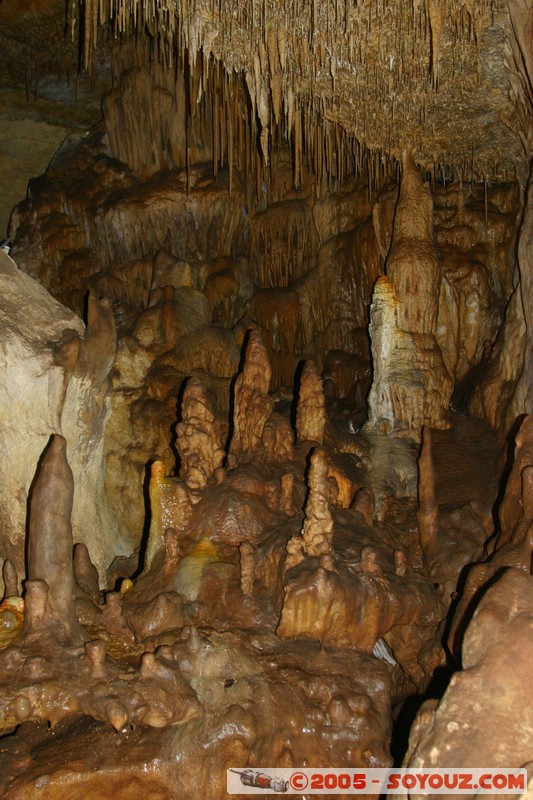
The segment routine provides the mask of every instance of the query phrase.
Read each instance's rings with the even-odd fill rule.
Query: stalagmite
[[[165,533],[168,528],[178,533],[182,531],[190,516],[191,510],[191,503],[185,486],[178,479],[166,477],[164,464],[160,461],[155,461],[151,467],[151,475],[149,489],[151,516],[150,528],[144,561],[144,571],[148,572],[153,565],[156,559],[164,554],[166,550],[166,538]]]
[[[290,538],[286,546],[287,555],[285,562],[285,571],[289,570],[303,561],[305,557],[304,542],[301,533]]]
[[[297,409],[296,418],[296,424],[297,438],[299,442],[306,441],[315,442],[321,445],[323,442],[326,419],[324,391],[322,381],[315,362],[309,359],[304,366],[301,377]]]
[[[4,596],[5,598],[19,595],[19,584],[17,571],[13,563],[8,558],[4,562],[2,569],[2,576],[4,584]]]
[[[263,433],[262,442],[264,446],[266,455],[269,459],[283,463],[287,463],[293,460],[294,454],[293,435],[290,423],[285,417],[273,411],[265,426]]]
[[[235,466],[237,458],[242,459],[252,458],[260,445],[264,429],[273,407],[273,401],[268,393],[271,375],[271,368],[260,331],[255,328],[250,331],[248,340],[243,368],[235,381],[234,400],[233,432],[228,459],[230,466]]]
[[[295,510],[293,501],[294,475],[288,471],[281,476],[281,488],[279,506],[281,511],[289,516],[292,516]]]
[[[429,188],[423,184],[410,152],[406,151],[403,158],[403,173],[394,220],[392,242],[386,263],[387,277],[380,277],[375,284],[370,316],[370,331],[374,369],[374,376],[369,399],[369,419],[366,429],[418,438],[423,424],[442,429],[448,425],[447,414],[453,386],[435,336],[437,323],[440,270],[433,242],[433,202]]]
[[[305,519],[302,532],[305,553],[310,557],[330,554],[332,549],[333,521],[329,503],[330,489],[328,475],[327,454],[322,448],[315,448],[311,457],[311,463],[308,480],[309,484],[309,494],[305,509]]]
[[[90,558],[87,546],[83,543],[79,543],[74,546],[73,559],[73,568],[75,578],[78,584],[84,591],[96,604],[101,601],[99,584],[98,573]]]
[[[66,441],[62,436],[54,435],[43,457],[31,496],[29,518],[28,557],[28,579],[33,582],[47,582],[47,611],[39,612],[38,618],[43,620],[48,614],[69,634],[79,634],[78,622],[73,609],[74,587],[74,576],[72,560],[73,547],[71,521],[74,487],[73,476],[66,457]]]
[[[207,398],[201,383],[194,375],[188,381],[183,395],[182,406],[182,421],[176,426],[177,446],[181,461],[180,476],[189,488],[197,490],[204,489],[208,481],[222,464],[225,454],[222,444],[222,432],[209,405]]]

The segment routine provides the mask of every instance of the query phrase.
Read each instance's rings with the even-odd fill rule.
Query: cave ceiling
[[[229,81],[240,75],[245,83],[257,119],[264,159],[275,136],[291,141],[300,136],[308,148],[314,132],[341,128],[344,145],[356,151],[355,160],[372,171],[393,173],[404,148],[411,145],[417,163],[434,177],[448,179],[453,175],[468,180],[508,180],[523,160],[512,88],[512,73],[506,41],[509,23],[507,3],[500,0],[315,0],[306,3],[287,0],[91,0],[79,4],[76,0],[4,0],[0,5],[2,51],[6,54],[3,69],[28,81],[28,77],[73,74],[79,69],[97,75],[111,50],[132,37],[147,37],[169,68],[179,63],[201,79],[192,82],[191,108],[200,99],[210,62],[221,61]]]

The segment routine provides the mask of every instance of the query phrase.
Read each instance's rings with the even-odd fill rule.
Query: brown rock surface
[[[508,568],[484,594],[466,631],[462,649],[463,670],[454,675],[446,692],[437,707],[420,712],[419,723],[414,727],[405,763],[412,767],[451,766],[458,767],[465,766],[520,767],[533,760],[530,739],[522,733],[533,724],[533,712],[530,693],[524,690],[529,684],[529,665],[533,656],[533,608],[531,603],[533,578],[520,570]]]
[[[301,374],[296,417],[296,427],[297,437],[299,442],[305,441],[314,442],[320,445],[323,443],[326,420],[324,391],[321,377],[314,362],[310,360],[305,363]]]
[[[12,216],[13,251],[22,266],[80,314],[90,288],[88,329],[27,285],[28,296],[7,304],[9,319],[0,336],[7,353],[0,543],[5,588],[0,617],[0,792],[8,798],[101,796],[223,798],[227,766],[390,764],[391,717],[407,696],[424,691],[446,661],[441,639],[450,607],[461,627],[478,607],[464,641],[464,664],[437,710],[427,707],[412,739],[422,760],[442,747],[469,757],[532,758],[505,712],[527,680],[533,472],[529,418],[523,423],[502,504],[502,439],[531,400],[531,188],[526,182],[531,154],[531,0],[336,2],[214,4],[176,0],[174,15],[162,0],[147,5],[127,0],[105,36],[114,82],[103,103],[105,124],[67,142]],[[66,70],[61,58],[64,10],[53,0],[2,0],[0,81],[6,70],[25,72],[26,92],[56,91],[47,74]],[[112,5],[85,0],[83,23],[70,2],[66,22],[94,72],[99,61],[94,38]],[[23,542],[24,508],[39,454],[52,432],[57,436],[34,486],[28,542]],[[362,434],[370,372],[367,323],[371,323],[373,363],[369,431]],[[296,363],[306,362],[299,410],[292,390]],[[467,416],[467,408],[502,431],[501,440]],[[409,142],[418,166],[405,154],[399,195],[398,159]],[[102,577],[110,560],[106,595],[100,591],[94,560]],[[16,469],[27,455],[34,459],[22,482]],[[27,544],[29,579],[18,583]],[[490,719],[494,744],[479,743]],[[33,354],[13,347],[13,329]],[[248,340],[239,376],[239,344]]]
[[[234,393],[234,406],[233,431],[229,452],[230,464],[235,463],[238,458],[252,458],[261,442],[264,429],[272,411],[273,402],[268,393],[271,375],[271,370],[269,361],[260,331],[256,329],[252,329],[249,334],[244,363],[242,371],[236,379]]]

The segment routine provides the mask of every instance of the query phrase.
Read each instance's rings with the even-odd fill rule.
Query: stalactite
[[[166,66],[188,64],[192,74],[202,62],[202,92],[212,100],[213,167],[215,176],[223,164],[235,161],[232,146],[244,108],[234,114],[219,92],[227,96],[236,75],[245,75],[251,108],[247,163],[256,176],[259,197],[273,148],[281,135],[292,142],[295,187],[302,184],[305,164],[315,174],[318,187],[324,178],[340,182],[357,168],[348,157],[350,138],[356,136],[366,151],[363,161],[370,167],[372,188],[380,186],[387,177],[389,159],[404,147],[402,128],[410,131],[436,112],[440,79],[455,80],[456,71],[470,70],[469,89],[482,80],[479,43],[493,11],[493,0],[472,3],[461,0],[423,0],[408,5],[398,0],[339,8],[337,0],[327,0],[320,4],[273,5],[251,2],[226,5],[197,0],[177,0],[173,8],[161,0],[124,0],[118,5],[100,0],[88,0],[82,7],[85,18],[84,60],[89,64],[96,46],[99,26],[112,18],[115,34],[129,36],[146,24],[153,34],[157,58]],[[325,100],[338,125],[343,140],[318,147],[317,128],[326,139],[331,136],[317,117],[317,108]],[[419,159],[431,167],[431,156],[420,132],[414,133]],[[214,64],[224,62],[225,86],[212,81]],[[487,159],[476,154],[473,170],[489,172]],[[200,97],[200,87],[195,76],[190,93],[193,105]],[[373,164],[377,136],[386,159]],[[446,74],[440,76],[439,53],[446,46]],[[233,40],[251,44],[245,51],[231,49]],[[501,176],[510,165],[511,158],[498,169]],[[260,125],[259,136],[255,133],[256,115]],[[456,131],[458,147],[463,139]],[[454,155],[452,167],[460,165]],[[262,159],[255,158],[257,146]]]

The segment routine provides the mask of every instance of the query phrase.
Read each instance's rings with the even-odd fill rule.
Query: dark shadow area
[[[237,378],[241,375],[243,370],[250,337],[250,330],[248,330],[243,337],[243,343],[241,349],[240,360],[236,374],[232,378],[230,384],[228,420],[228,434],[223,446],[226,453],[223,464],[225,468],[227,465],[227,457],[233,436],[234,432],[235,391]]]
[[[464,636],[467,629],[480,602],[489,589],[496,583],[508,567],[502,566],[487,580],[483,584],[474,594],[464,612],[456,631],[452,655],[458,665],[461,665],[461,654]],[[458,591],[458,595],[450,608],[446,628],[448,633],[455,610],[461,600],[462,596]],[[464,586],[471,567],[476,565],[469,565],[469,568],[465,568],[461,574],[461,580],[459,586]],[[464,580],[463,573],[465,574]]]
[[[305,367],[306,359],[302,359],[297,365],[295,370],[293,382],[293,398],[290,407],[290,423],[293,431],[296,431],[296,422],[298,402],[300,393],[302,375],[304,367]]]
[[[148,541],[151,522],[151,508],[149,490],[152,466],[155,461],[151,460],[145,466],[145,473],[143,481],[143,498],[145,510],[144,521],[142,533],[139,548],[139,565],[137,571],[130,577],[135,578],[144,570],[144,562]]]
[[[507,484],[514,462],[516,445],[515,440],[519,430],[524,420],[525,415],[520,415],[515,420],[506,437],[506,445],[504,449],[505,455],[505,459],[502,465],[498,486],[498,492],[492,510],[495,531],[499,532],[499,510],[504,498]]]
[[[420,695],[411,695],[399,705],[399,709],[393,721],[390,750],[394,761],[394,766],[401,766],[408,749],[410,735],[415,718],[424,702],[431,699],[440,699],[448,687],[452,674],[457,670],[451,662],[436,670],[425,692]]]
[[[183,420],[182,409],[183,398],[187,385],[192,376],[188,376],[182,381],[176,401],[176,418],[170,427],[170,440],[169,445],[173,455],[175,464],[173,473],[176,477],[178,475],[182,465],[181,460],[177,446],[177,426]]]

